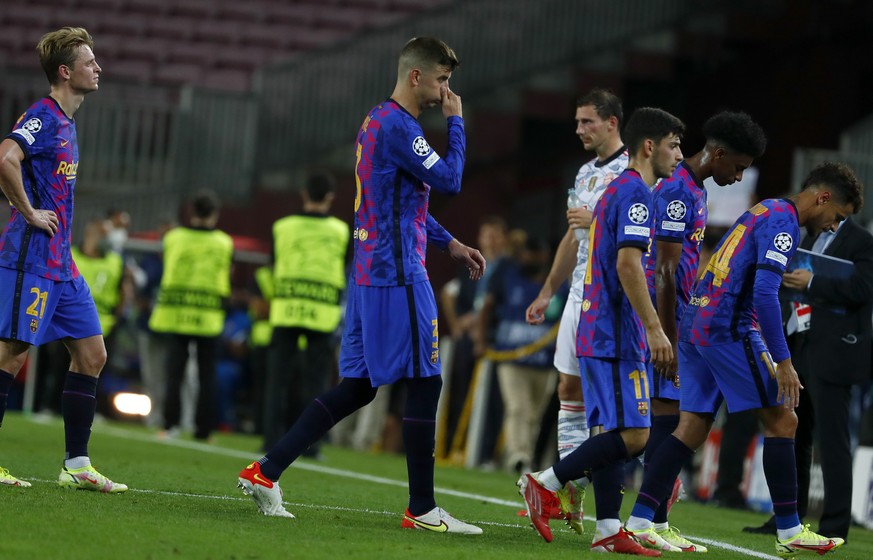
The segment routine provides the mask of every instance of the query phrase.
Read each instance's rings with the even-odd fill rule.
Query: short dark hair
[[[658,142],[669,135],[674,134],[681,137],[685,130],[685,125],[680,119],[662,109],[649,107],[643,107],[635,110],[631,115],[625,128],[623,135],[626,144],[631,155],[636,154],[642,146],[644,141],[648,139]]]
[[[195,216],[202,219],[208,218],[218,212],[220,208],[220,201],[217,195],[211,190],[205,189],[197,192],[192,200],[192,209]]]
[[[711,117],[704,123],[702,131],[707,141],[723,144],[727,148],[735,152],[757,158],[762,156],[766,148],[767,139],[763,130],[746,112],[723,111]]]
[[[614,116],[618,120],[619,127],[624,120],[623,113],[622,100],[616,95],[608,90],[600,88],[595,88],[586,94],[578,98],[576,104],[577,108],[585,106],[593,106],[596,112],[601,119],[606,120]]]
[[[494,214],[490,214],[482,217],[479,222],[480,227],[485,226],[491,226],[496,227],[504,231],[508,231],[508,224],[506,220],[502,217]]]
[[[853,206],[853,213],[857,213],[863,206],[863,185],[849,166],[845,164],[836,162],[826,162],[816,166],[809,172],[802,185],[802,190],[812,187],[819,186],[828,187],[842,203],[847,203]]]
[[[333,175],[326,171],[318,171],[310,174],[305,187],[305,191],[311,202],[322,202],[329,193],[335,192],[336,188],[336,182]]]
[[[42,67],[50,84],[54,85],[60,81],[58,69],[62,65],[73,69],[78,55],[77,51],[80,46],[85,45],[93,49],[94,43],[92,37],[83,27],[64,27],[55,31],[47,33],[42,36],[36,47]]]
[[[438,66],[446,66],[451,72],[461,63],[453,49],[440,39],[433,37],[416,37],[407,42],[401,51],[398,64],[400,73],[407,72],[413,68],[428,69]]]

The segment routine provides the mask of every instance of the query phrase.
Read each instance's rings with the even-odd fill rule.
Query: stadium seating
[[[107,83],[119,82],[177,87],[188,84],[233,91],[249,90],[253,72],[259,67],[274,61],[293,58],[301,53],[345,43],[370,30],[390,26],[420,11],[450,4],[453,0],[436,0],[426,3],[413,0],[42,0],[4,0],[0,13],[0,67],[36,69],[37,60],[33,49],[43,32],[62,26],[84,26],[95,36],[95,52]]]

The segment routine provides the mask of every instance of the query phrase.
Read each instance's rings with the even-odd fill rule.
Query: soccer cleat
[[[801,531],[792,537],[785,539],[776,539],[776,551],[777,555],[784,558],[791,557],[801,552],[810,552],[822,555],[832,551],[844,544],[844,539],[835,537],[833,538],[824,537],[813,532],[809,528],[809,524],[803,526]]]
[[[583,522],[583,502],[585,493],[585,489],[579,486],[573,481],[569,481],[560,489],[556,493],[559,502],[561,517],[567,521],[567,523],[577,534],[582,535],[584,531]]]
[[[673,506],[678,502],[685,498],[685,491],[681,479],[677,477],[674,483],[671,494],[667,501],[667,513],[669,514]]]
[[[453,533],[473,535],[478,535],[483,533],[482,529],[454,518],[447,512],[440,507],[436,507],[426,513],[418,516],[414,516],[406,509],[401,525],[401,528],[426,530],[441,533]]]
[[[657,535],[661,537],[666,542],[684,552],[692,552],[705,553],[709,550],[705,546],[694,543],[681,535],[679,530],[673,526],[669,526],[668,528],[662,531],[657,531]]]
[[[670,552],[682,552],[681,548],[674,546],[668,542],[650,526],[650,528],[631,531],[628,531],[641,545],[649,549]]]
[[[239,473],[238,488],[242,489],[244,494],[252,497],[259,509],[264,515],[289,518],[296,517],[283,507],[283,494],[277,482],[272,481],[262,474],[259,462],[253,462],[247,466]]]
[[[8,470],[4,468],[0,467],[0,484],[9,486],[26,487],[32,487],[31,483],[24,480],[19,479],[10,474]]]
[[[650,557],[660,557],[662,552],[643,547],[636,538],[634,534],[621,527],[617,533],[593,542],[590,549],[593,552],[600,552],[624,554],[636,555]],[[595,534],[595,540],[600,535]]]
[[[536,473],[529,473],[521,476],[518,481],[519,493],[524,499],[531,524],[547,542],[552,542],[553,536],[549,523],[550,513],[554,510],[560,510],[560,505],[555,493],[543,487],[536,479]]]
[[[58,483],[61,487],[74,489],[95,491],[103,493],[120,493],[128,491],[128,487],[124,484],[114,482],[97,471],[94,467],[89,465],[78,469],[70,469],[64,466],[58,478]]]

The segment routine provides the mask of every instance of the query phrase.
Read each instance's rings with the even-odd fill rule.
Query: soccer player
[[[801,225],[809,232],[833,231],[848,215],[856,213],[863,204],[861,184],[846,165],[827,163],[815,167],[804,180],[801,192],[786,199],[767,199],[744,213],[722,239],[697,284],[682,319],[679,332],[680,420],[677,429],[661,443],[650,463],[626,529],[637,534],[651,533],[653,516],[685,462],[706,439],[721,401],[726,401],[729,412],[755,410],[765,432],[763,465],[773,503],[778,532],[775,552],[786,557],[805,551],[823,554],[843,544],[843,539],[822,537],[801,525],[797,511],[797,477],[794,450],[794,435],[797,423],[796,408],[802,388],[791,359],[782,328],[778,291],[782,276],[796,249]]]
[[[70,247],[74,189],[79,159],[74,115],[87,94],[97,90],[101,71],[93,53],[93,41],[86,29],[66,27],[43,36],[37,45],[40,61],[51,86],[49,95],[33,104],[16,123],[13,130],[0,144],[0,187],[14,209],[0,239],[0,342],[0,423],[5,411],[7,394],[14,379],[24,363],[30,347],[61,339],[70,352],[71,364],[67,373],[62,398],[66,451],[65,460],[58,481],[61,486],[112,493],[125,492],[128,486],[110,481],[91,466],[88,451],[90,432],[95,412],[98,377],[107,358],[97,310],[89,289],[72,259]],[[0,483],[16,486],[31,485],[0,467]]]
[[[372,401],[379,386],[399,382],[406,383],[407,398],[402,427],[407,459],[409,500],[401,527],[453,533],[482,534],[482,529],[455,519],[434,502],[434,458],[436,409],[441,386],[436,304],[425,266],[426,242],[431,241],[467,266],[473,279],[480,279],[486,264],[479,252],[456,241],[427,213],[430,190],[448,194],[459,193],[465,157],[465,139],[461,99],[449,87],[449,79],[459,62],[453,50],[437,38],[421,37],[410,40],[400,52],[396,85],[391,97],[375,106],[366,117],[358,133],[356,152],[355,250],[340,356],[341,383],[311,403],[284,437],[263,458],[241,470],[238,483],[266,515],[293,517],[282,505],[282,493],[277,482],[284,469],[344,417]],[[441,158],[427,143],[417,118],[425,109],[440,106],[449,126],[447,155]]]
[[[597,156],[580,167],[575,179],[574,192],[581,205],[567,210],[569,226],[559,245],[549,274],[537,297],[526,310],[526,320],[532,324],[541,324],[552,297],[572,273],[570,295],[565,305],[557,337],[554,364],[559,373],[558,394],[560,405],[557,433],[559,458],[563,459],[581,445],[589,436],[576,350],[576,334],[583,300],[584,280],[589,254],[588,232],[594,207],[608,185],[628,167],[628,155],[619,133],[623,118],[622,102],[617,96],[607,90],[595,89],[578,99],[575,116],[576,132],[586,151],[594,151]],[[576,481],[570,481],[558,493],[562,512],[567,518],[568,524],[580,535],[583,531],[583,493],[589,479],[584,477]]]
[[[654,212],[650,188],[658,179],[671,176],[682,157],[680,146],[684,125],[678,118],[660,109],[642,107],[632,114],[624,132],[630,157],[629,168],[610,184],[595,207],[591,224],[588,265],[584,279],[584,295],[577,335],[577,351],[585,396],[588,425],[602,425],[604,432],[587,440],[572,453],[545,471],[523,475],[518,483],[533,525],[546,541],[553,540],[547,514],[558,506],[555,491],[590,472],[594,483],[597,524],[591,550],[657,556],[659,552],[645,549],[623,530],[619,518],[625,462],[644,450],[650,425],[648,389],[650,382],[644,361],[647,344],[656,365],[661,366],[672,360],[672,348],[661,326],[647,289],[643,258],[651,243]]]
[[[766,139],[762,129],[746,113],[725,111],[717,114],[704,123],[703,132],[706,142],[703,149],[681,163],[671,177],[660,182],[653,191],[655,223],[655,242],[646,259],[647,280],[662,327],[673,347],[673,359],[664,370],[653,372],[652,401],[652,426],[645,452],[646,465],[662,441],[674,431],[679,422],[679,376],[677,372],[677,341],[678,323],[690,299],[693,285],[697,275],[700,250],[707,219],[707,193],[702,183],[711,176],[719,186],[725,186],[740,180],[754,159],[762,155],[766,146]],[[683,537],[667,523],[668,501],[664,500],[656,513],[653,539],[660,549],[664,546],[657,537],[685,551],[706,553],[706,548]],[[652,535],[636,533],[643,543]]]

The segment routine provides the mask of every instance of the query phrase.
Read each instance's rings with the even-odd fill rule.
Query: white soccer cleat
[[[74,489],[94,491],[102,493],[122,493],[128,490],[127,485],[114,482],[97,471],[94,467],[89,465],[78,469],[71,469],[64,467],[58,477],[58,484],[62,487]]]
[[[238,487],[242,489],[244,494],[252,497],[259,509],[264,515],[289,518],[295,518],[295,516],[286,510],[283,505],[283,494],[278,483],[270,480],[262,474],[259,463],[253,462],[240,472],[238,480]]]
[[[478,535],[483,533],[482,529],[478,527],[459,520],[453,517],[447,512],[438,506],[426,513],[418,516],[414,516],[406,509],[401,525],[402,528],[425,530],[442,533],[453,533],[474,535]]]
[[[11,475],[7,469],[0,467],[0,484],[9,486],[26,487],[30,487],[32,486],[30,482],[16,478],[15,476]]]

